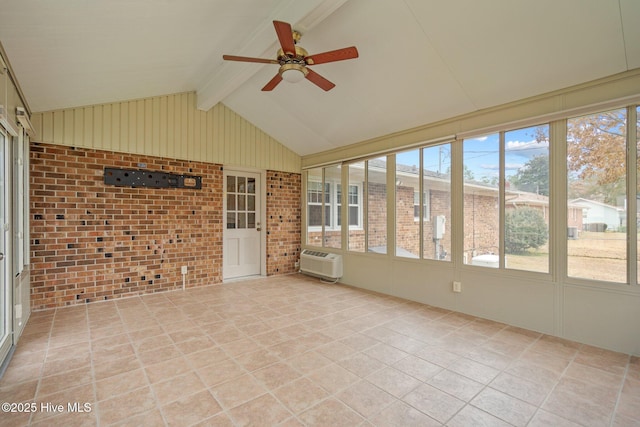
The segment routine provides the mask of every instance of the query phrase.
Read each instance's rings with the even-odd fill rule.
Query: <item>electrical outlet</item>
[[[454,281],[453,284],[453,292],[459,293],[462,292],[461,282],[457,281]]]
[[[186,275],[188,272],[188,266],[182,266],[181,269],[181,273],[182,275]]]
[[[295,269],[299,269],[300,265],[300,263],[301,262],[297,261],[295,263]]]

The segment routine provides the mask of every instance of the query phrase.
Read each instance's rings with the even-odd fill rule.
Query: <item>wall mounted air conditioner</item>
[[[308,274],[330,280],[336,281],[343,276],[343,269],[342,256],[337,254],[314,250],[304,249],[301,254],[300,261],[300,271],[303,273]]]

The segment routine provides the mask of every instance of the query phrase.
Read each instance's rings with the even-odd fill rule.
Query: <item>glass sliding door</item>
[[[8,151],[8,139],[6,135],[0,131],[0,259],[0,291],[0,365],[3,362],[12,344],[11,335],[11,313],[10,309],[11,299],[11,282],[8,276],[8,271],[10,267],[8,256],[8,210],[7,195],[9,190],[7,184],[9,166],[8,161],[9,156]]]

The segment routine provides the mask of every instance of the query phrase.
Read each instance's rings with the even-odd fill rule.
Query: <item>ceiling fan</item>
[[[326,91],[330,90],[336,85],[307,67],[309,66],[344,60],[358,58],[358,52],[355,46],[340,49],[311,55],[303,48],[297,44],[301,36],[299,32],[293,31],[289,23],[278,21],[273,21],[277,36],[281,46],[277,55],[277,59],[269,59],[227,55],[223,55],[224,60],[247,62],[276,64],[281,65],[278,73],[263,87],[261,91],[271,91],[283,80],[291,82],[297,82],[305,78]]]

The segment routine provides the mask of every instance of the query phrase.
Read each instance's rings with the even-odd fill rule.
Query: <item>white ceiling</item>
[[[625,0],[245,0],[0,0],[0,38],[32,111],[37,112],[196,90],[198,108],[207,110],[220,101],[299,154],[311,154],[640,67],[640,0]],[[222,61],[222,54],[276,58],[277,41],[272,20],[288,21],[303,34],[300,45],[312,54],[357,45],[360,58],[317,66],[313,69],[337,85],[327,93],[307,81],[294,84],[283,82],[271,93],[259,90],[277,73],[277,65]]]

